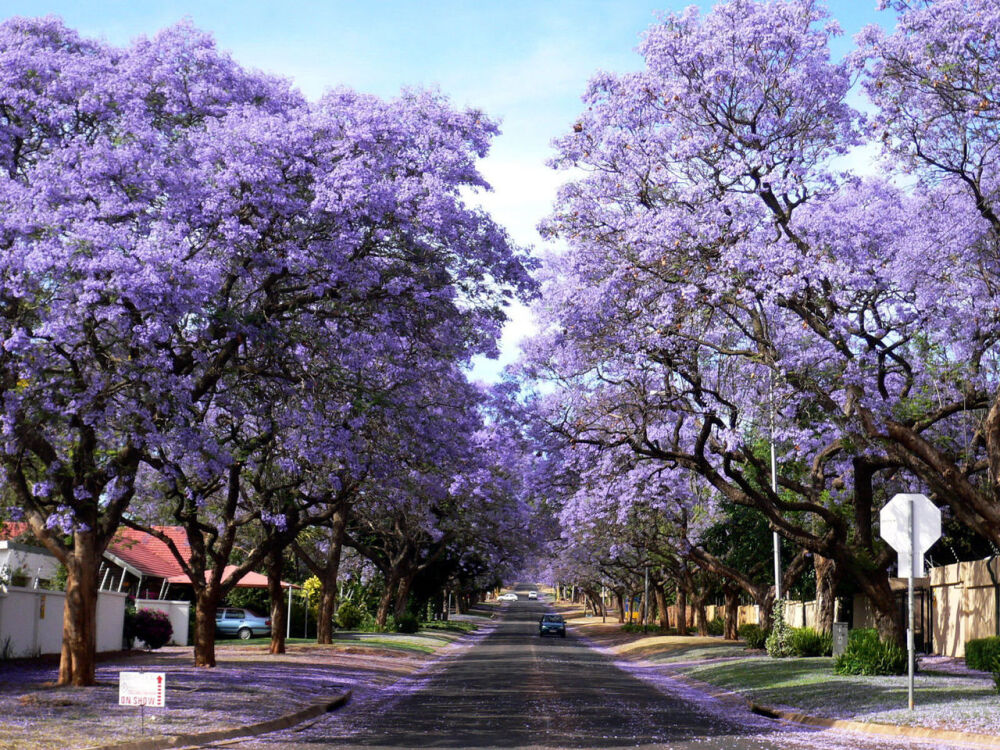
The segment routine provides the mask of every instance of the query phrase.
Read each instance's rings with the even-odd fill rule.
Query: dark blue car
[[[544,636],[549,634],[556,635],[565,638],[566,633],[565,626],[565,621],[562,615],[556,614],[544,614],[539,621],[539,635]]]

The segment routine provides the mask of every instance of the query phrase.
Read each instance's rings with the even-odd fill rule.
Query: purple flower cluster
[[[1000,348],[1000,243],[998,92],[1000,10],[988,0],[934,0],[885,4],[899,21],[894,32],[866,28],[848,59],[831,60],[828,40],[839,30],[818,4],[805,0],[729,0],[703,15],[693,7],[648,29],[640,48],[646,64],[638,73],[596,75],[586,92],[584,112],[558,142],[554,165],[582,175],[564,185],[544,231],[567,242],[568,251],[549,257],[542,272],[541,334],[530,343],[522,372],[536,387],[530,417],[550,430],[541,450],[570,481],[556,487],[567,546],[566,562],[576,576],[632,588],[643,565],[669,569],[677,556],[733,583],[768,609],[773,593],[699,543],[713,523],[728,524],[721,502],[754,509],[787,540],[853,578],[873,603],[884,635],[900,624],[886,579],[894,556],[877,540],[877,506],[897,490],[926,491],[978,534],[1000,543],[995,474],[1000,462]],[[869,94],[871,112],[861,113],[849,103],[855,80]],[[855,174],[844,167],[880,150],[884,158]],[[777,492],[770,488],[769,443],[779,454]],[[788,567],[797,574],[808,563],[799,555]]]
[[[211,37],[184,23],[120,48],[82,37],[55,18],[11,18],[0,25],[0,244],[0,335],[4,398],[0,408],[0,456],[11,501],[22,508],[32,529],[65,561],[71,582],[97,580],[95,566],[123,516],[131,524],[181,522],[199,553],[183,560],[203,602],[214,602],[236,582],[205,574],[225,567],[239,536],[264,538],[243,557],[240,575],[310,524],[324,522],[368,482],[377,507],[408,506],[416,496],[427,506],[414,515],[425,525],[439,524],[455,474],[472,469],[473,453],[465,447],[481,427],[481,394],[467,384],[462,368],[473,355],[494,353],[506,303],[533,294],[529,258],[487,214],[466,205],[466,191],[488,188],[477,168],[498,128],[482,111],[457,109],[436,92],[408,91],[389,101],[340,88],[311,103],[283,81],[245,69],[217,49]],[[86,595],[78,612],[73,598],[67,634],[84,672],[66,677],[81,684],[92,680],[85,612],[95,601]]]

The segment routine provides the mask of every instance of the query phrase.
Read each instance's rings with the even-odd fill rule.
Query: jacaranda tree
[[[133,498],[140,464],[162,474],[165,490],[196,506],[206,498],[184,486],[183,474],[234,493],[244,461],[222,438],[227,409],[246,408],[246,380],[264,379],[287,388],[303,386],[292,365],[303,338],[338,342],[336,366],[346,373],[417,352],[410,366],[420,368],[420,356],[460,360],[494,349],[506,299],[531,289],[522,258],[487,215],[464,204],[462,190],[486,187],[475,166],[497,129],[479,111],[456,111],[439,95],[408,92],[392,103],[339,90],[312,105],[277,80],[246,71],[215,48],[209,37],[183,25],[120,49],[83,39],[56,20],[13,19],[0,26],[1,205],[3,414],[5,486],[38,537],[68,568],[68,584],[61,682],[83,685],[93,682],[97,565]]]

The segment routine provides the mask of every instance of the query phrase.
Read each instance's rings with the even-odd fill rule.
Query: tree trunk
[[[624,598],[621,589],[614,591],[615,598],[617,602],[618,614],[618,623],[624,623],[625,621]]]
[[[74,548],[65,561],[67,576],[63,623],[63,638],[57,685],[90,686],[95,685],[96,663],[97,608],[98,588],[98,568],[101,556],[97,549],[96,535],[92,532],[76,531],[74,535]]]
[[[695,619],[697,631],[699,636],[705,637],[709,635],[706,607],[705,603],[706,595],[703,590],[693,595],[693,605],[695,612]]]
[[[738,621],[739,607],[738,592],[736,589],[728,587],[724,589],[725,605],[725,626],[724,637],[728,640],[738,640]]]
[[[817,629],[825,633],[831,633],[834,619],[835,592],[838,578],[836,565],[833,560],[814,554],[813,559],[816,578],[816,613]]]
[[[758,589],[755,595],[755,602],[759,609],[758,623],[763,629],[767,630],[772,627],[773,613],[776,592],[773,585],[765,588]]]
[[[194,633],[194,667],[216,667],[215,648],[215,620],[220,596],[216,587],[210,586],[205,586],[196,591],[196,607]]]
[[[412,584],[416,575],[416,571],[413,571],[401,576],[397,587],[395,607],[394,612],[397,620],[405,614],[409,599],[409,595]]]
[[[286,654],[286,644],[285,640],[286,630],[286,610],[281,581],[284,560],[282,550],[274,547],[267,555],[267,572],[270,601],[271,627],[271,638],[269,648],[269,654]],[[291,595],[290,589],[287,594]]]
[[[659,627],[663,630],[669,629],[669,618],[664,587],[662,582],[653,584],[654,593],[659,619]]]
[[[905,648],[905,627],[897,605],[896,598],[889,585],[888,576],[883,576],[881,580],[864,577],[859,577],[858,582],[863,592],[868,598],[872,606],[875,625],[881,639],[889,641],[895,641]]]
[[[376,615],[375,624],[380,630],[385,628],[390,608],[392,604],[399,579],[398,571],[394,568],[386,580],[385,585],[385,589],[379,603]]]
[[[687,592],[684,586],[678,580],[676,596],[678,608],[677,627],[677,631],[679,635],[688,635],[688,599]]]
[[[341,559],[347,519],[346,507],[335,512],[332,521],[331,535],[324,568],[320,577],[321,585],[317,631],[317,644],[332,644],[333,624],[337,603],[339,568]]]

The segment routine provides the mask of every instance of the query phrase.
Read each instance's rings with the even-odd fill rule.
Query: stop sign
[[[898,494],[880,510],[880,536],[898,552],[898,576],[909,577],[913,566],[912,576],[917,577],[924,576],[923,555],[941,537],[941,512],[924,494]],[[912,511],[912,537],[911,534],[911,507]]]

